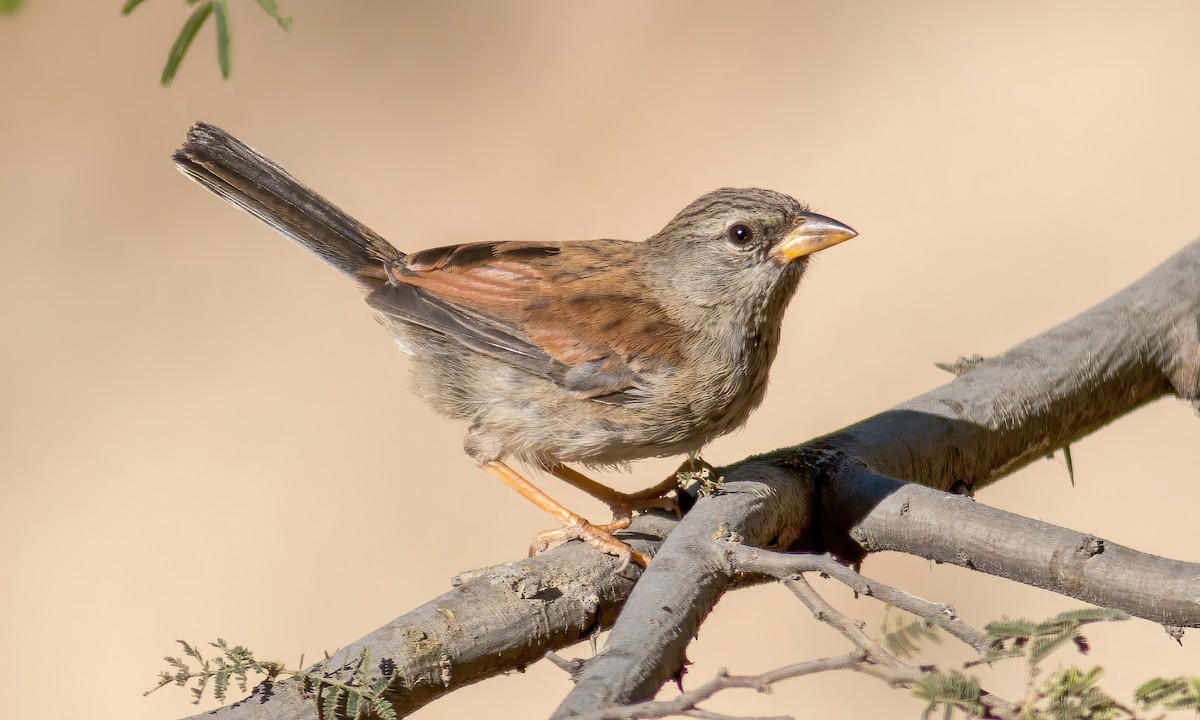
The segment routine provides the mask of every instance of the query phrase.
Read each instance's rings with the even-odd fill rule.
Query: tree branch
[[[333,674],[337,669],[353,667],[365,646],[375,661],[390,659],[404,679],[401,687],[387,696],[402,716],[458,688],[507,671],[518,670],[542,658],[548,651],[571,645],[612,624],[640,571],[635,565],[616,575],[618,560],[581,543],[567,543],[534,557],[460,575],[451,590],[341,649],[306,670],[312,674]],[[318,720],[317,709],[312,699],[303,695],[299,681],[282,680],[255,688],[250,697],[215,711],[192,715],[192,720],[208,719],[237,720],[257,718]],[[678,522],[672,517],[645,515],[637,517],[625,538],[639,551],[650,553]]]
[[[597,710],[579,716],[579,720],[626,720],[658,718],[680,715],[703,717],[718,717],[698,706],[724,689],[749,688],[766,693],[774,683],[807,675],[836,670],[852,670],[875,677],[895,687],[911,687],[924,677],[926,669],[905,662],[884,648],[863,631],[860,624],[839,611],[814,590],[801,573],[817,572],[835,579],[851,588],[930,621],[973,648],[982,660],[991,658],[993,644],[986,634],[960,621],[949,606],[932,603],[865,577],[828,555],[778,553],[745,546],[730,540],[725,549],[737,572],[770,577],[783,583],[810,609],[816,619],[835,628],[854,645],[855,649],[842,655],[795,663],[754,676],[734,676],[722,668],[715,678],[670,700],[642,702]],[[1018,715],[1014,704],[984,690],[981,700],[996,717],[1009,718]],[[575,678],[584,663],[580,661],[568,662],[551,653],[548,658]],[[751,718],[740,718],[736,720],[766,720]],[[788,718],[773,718],[769,720],[792,720]]]
[[[755,526],[747,544],[802,549],[829,548],[851,558],[860,550],[896,549],[989,572],[1177,626],[1200,626],[1200,565],[1162,559],[929,489],[980,488],[1170,391],[1194,403],[1200,393],[1200,244],[1197,240],[1111,299],[995,358],[979,362],[950,383],[846,429],[805,444],[747,460],[726,470],[727,486],[737,493],[773,494],[772,504],[786,506],[792,497],[787,488],[811,487],[820,495],[787,510],[820,519],[815,545],[798,543],[785,526]],[[601,654],[589,662],[553,718],[568,718],[601,708],[647,700],[682,664],[687,641],[734,577],[712,538],[723,528],[744,527],[739,504],[717,497],[700,500],[668,540],[634,589]],[[905,485],[898,478],[927,486]]]
[[[1075,532],[993,509],[937,490],[978,489],[1168,392],[1195,403],[1200,393],[1200,242],[1192,243],[1146,277],[1095,308],[992,359],[983,361],[946,385],[829,436],[729,466],[717,495],[701,498],[676,528],[668,518],[639,517],[632,529],[640,533],[671,533],[631,593],[603,651],[586,664],[556,717],[567,717],[650,698],[680,667],[686,645],[723,591],[747,580],[713,540],[733,536],[750,545],[779,550],[830,550],[849,559],[882,549],[898,550],[1003,576],[1176,626],[1200,627],[1200,565],[1158,558]],[[574,542],[546,554],[487,572],[349,646],[320,667],[349,663],[365,644],[376,658],[391,657],[406,680],[394,699],[403,714],[465,684],[532,662],[549,650],[571,644],[613,621],[633,582],[613,575],[610,559]],[[270,699],[262,694],[204,717],[316,718],[316,708],[286,683],[276,683]]]
[[[860,595],[873,597],[884,603],[930,621],[983,656],[992,648],[986,634],[962,622],[950,605],[933,603],[875,580],[871,580],[827,554],[788,554],[768,551],[736,544],[727,549],[727,554],[737,571],[768,576],[778,580],[786,580],[789,576],[810,572],[818,572],[839,581]]]

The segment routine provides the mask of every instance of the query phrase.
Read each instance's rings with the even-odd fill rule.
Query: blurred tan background
[[[175,718],[195,711],[178,689],[142,698],[178,637],[201,643],[219,636],[289,662],[341,646],[445,590],[454,573],[515,558],[548,518],[473,467],[461,450],[462,427],[437,417],[406,390],[407,366],[342,277],[176,174],[168,158],[194,119],[222,124],[407,250],[470,239],[646,238],[698,194],[722,185],[760,185],[791,193],[859,229],[861,237],[820,257],[791,309],[768,400],[743,432],[715,443],[705,457],[717,464],[831,431],[948,380],[932,363],[999,351],[1109,296],[1200,234],[1200,6],[1187,1],[1138,7],[1118,3],[320,2],[283,1],[295,28],[285,35],[250,0],[233,0],[234,79],[220,82],[211,25],[199,35],[173,89],[156,85],[166,50],[189,10],[180,1],[151,1],[123,20],[118,3],[29,0],[23,12],[0,20],[0,316],[0,666],[7,717]],[[981,495],[979,500],[1167,556],[1198,561],[1197,417],[1185,405],[1165,399],[1075,445],[1076,488],[1059,459],[1038,463]],[[846,649],[781,590],[763,588],[724,599],[692,650],[691,685],[723,667],[745,674]],[[952,603],[978,625],[1005,613],[1042,618],[1079,602],[915,558],[878,556],[865,571],[930,599]],[[732,691],[709,706],[725,713],[917,718],[921,704],[864,676],[832,675],[787,682],[770,695]],[[1060,661],[1106,664],[1108,687],[1123,694],[1149,675],[1200,671],[1195,632],[1182,650],[1155,625],[1134,621],[1092,631],[1093,656]],[[545,717],[568,689],[566,675],[544,664],[464,690],[423,710],[424,718]],[[829,594],[877,629],[879,606],[831,589]],[[617,485],[641,488],[675,463],[642,463]],[[1000,692],[1017,688],[1017,668],[987,680]],[[600,510],[553,484],[555,494],[599,515]],[[966,658],[949,644],[933,660]]]

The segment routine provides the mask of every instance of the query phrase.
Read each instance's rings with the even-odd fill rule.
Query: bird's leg
[[[480,465],[483,469],[556,518],[563,525],[560,529],[544,531],[535,536],[530,547],[530,555],[536,554],[546,549],[550,543],[557,540],[580,539],[608,554],[616,556],[622,560],[621,569],[631,561],[643,567],[648,566],[649,558],[614,537],[612,533],[629,526],[630,518],[618,519],[606,525],[594,525],[556,501],[501,461],[493,460]]]
[[[558,478],[607,504],[613,513],[613,522],[626,521],[631,520],[633,512],[655,509],[665,510],[674,513],[677,517],[681,517],[681,511],[674,498],[667,497],[668,493],[678,489],[678,483],[674,474],[653,487],[631,494],[623,493],[596,481],[565,465],[545,465],[546,470]]]

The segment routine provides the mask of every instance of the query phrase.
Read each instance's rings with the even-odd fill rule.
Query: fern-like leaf
[[[911,657],[921,649],[921,644],[925,642],[940,644],[941,640],[937,633],[937,624],[923,618],[914,618],[911,622],[905,623],[903,616],[897,616],[897,620],[893,621],[890,612],[885,617],[883,628],[882,642],[889,652],[899,657]]]
[[[383,720],[398,720],[398,714],[390,702],[381,698],[375,701],[374,706],[375,713]]]
[[[227,667],[221,667],[213,677],[214,687],[214,697],[219,701],[224,701],[228,687],[230,672]]]
[[[1148,709],[1160,706],[1168,710],[1189,710],[1200,712],[1200,677],[1179,677],[1171,679],[1154,678],[1144,683],[1136,689],[1134,694],[1136,702]]]
[[[328,689],[321,706],[321,717],[332,719],[337,717],[337,712],[338,708],[345,696],[345,691],[338,687],[332,687]]]
[[[955,707],[972,716],[982,716],[985,710],[982,700],[982,693],[978,679],[954,670],[947,672],[932,672],[927,674],[913,686],[912,692],[914,696],[929,703],[922,714],[922,720],[927,720],[940,706],[948,715]]]
[[[370,664],[370,649],[364,646],[361,650],[351,675],[351,684],[357,685],[361,686],[367,684],[367,677]]]
[[[193,658],[202,663],[205,661],[200,652],[194,647],[182,639],[175,641],[182,646],[184,654]]]
[[[1027,620],[1004,618],[998,621],[994,621],[985,625],[985,630],[993,641],[1002,642],[1024,638],[1028,638],[1036,634],[1037,624]]]
[[[1029,643],[1028,650],[1028,660],[1030,664],[1035,666],[1040,664],[1044,659],[1054,652],[1062,647],[1071,640],[1073,634],[1068,634],[1060,633],[1053,635],[1046,635],[1035,638]]]
[[[1127,620],[1130,616],[1125,612],[1118,610],[1107,608],[1093,607],[1095,608],[1081,608],[1064,611],[1048,622],[1053,623],[1063,623],[1072,622],[1078,624],[1084,624],[1097,622],[1120,621]]]
[[[1085,672],[1073,666],[1049,677],[1040,689],[1040,694],[1045,700],[1045,712],[1040,714],[1059,720],[1114,720],[1134,717],[1132,712],[1097,686],[1097,682],[1103,674],[1103,670],[1097,666]]]

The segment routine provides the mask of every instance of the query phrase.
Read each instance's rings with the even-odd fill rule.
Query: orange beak
[[[786,264],[830,247],[855,237],[858,233],[851,228],[831,218],[813,213],[803,213],[794,228],[777,244],[771,249],[770,254],[779,258]]]

